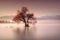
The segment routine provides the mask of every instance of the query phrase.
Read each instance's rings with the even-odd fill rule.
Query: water
[[[60,20],[37,20],[37,23],[35,24],[30,24],[30,32],[29,32],[31,35],[30,34],[31,38],[38,39],[59,39],[60,35]],[[21,33],[22,32],[23,34],[24,28],[24,24],[19,24],[13,23],[15,24],[9,23],[3,23],[1,24],[0,22],[0,39],[15,39],[15,34],[16,36],[15,32],[14,32],[17,27],[19,27]]]

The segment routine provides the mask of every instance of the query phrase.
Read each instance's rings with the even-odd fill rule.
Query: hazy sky
[[[60,15],[60,1],[45,1],[33,0],[0,0],[0,16],[10,16],[16,14],[17,10],[19,9],[20,10],[22,6],[26,6],[30,11],[28,12],[35,13],[36,16],[49,15]]]

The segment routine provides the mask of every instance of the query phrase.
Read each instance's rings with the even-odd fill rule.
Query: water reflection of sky
[[[60,34],[59,35],[60,31],[60,20],[39,20],[41,21],[38,20],[36,24],[30,24],[31,27],[30,28],[31,34],[32,32],[33,37],[38,38],[50,38],[48,37],[53,38],[58,37]],[[17,28],[17,25],[19,27],[22,32],[24,29],[24,24],[0,24],[0,38],[14,38],[14,34],[13,30]],[[9,36],[8,37],[8,35],[9,35]]]

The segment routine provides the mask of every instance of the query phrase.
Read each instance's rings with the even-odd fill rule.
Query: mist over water
[[[35,24],[30,24],[30,32],[28,33],[32,34],[30,36],[36,39],[42,39],[46,38],[44,39],[53,38],[59,38],[60,36],[60,20],[37,20],[37,23]],[[18,27],[19,27],[21,33],[22,32],[24,31],[24,24],[19,24],[13,23],[15,24],[9,23],[4,23],[6,24],[2,23],[2,25],[0,22],[0,39],[14,39],[15,38],[15,34],[14,30]]]

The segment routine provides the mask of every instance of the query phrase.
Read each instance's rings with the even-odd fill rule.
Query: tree
[[[29,27],[28,23],[29,23],[28,20],[34,19],[33,20],[36,19],[34,18],[34,14],[32,13],[31,14],[26,14],[28,11],[27,7],[22,7],[21,12],[19,10],[17,10],[18,14],[13,18],[13,21],[17,22],[18,24],[20,21],[23,21],[25,23],[25,27]],[[27,19],[26,18],[27,18]],[[26,21],[27,20],[27,21]]]
[[[27,14],[28,10],[27,7],[22,7],[21,11],[17,10],[18,14],[13,18],[13,22],[14,21],[18,23],[21,21],[23,21],[25,24],[25,33],[27,29],[28,31],[29,29],[29,20],[35,20],[34,15],[33,13],[29,14]],[[18,31],[18,33],[19,33],[19,32]]]

